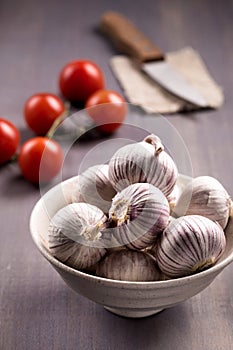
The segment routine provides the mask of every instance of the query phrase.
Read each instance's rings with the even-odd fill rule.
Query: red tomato
[[[96,91],[104,88],[104,77],[102,72],[98,66],[93,62],[86,60],[75,60],[77,61],[72,61],[65,65],[60,74],[59,79],[59,84],[60,90],[64,97],[73,103],[85,103],[88,97]]]
[[[19,154],[18,161],[21,171],[24,177],[31,182],[36,184],[41,183],[46,183],[53,179],[59,172],[62,166],[63,160],[63,154],[62,150],[60,146],[57,142],[46,137],[35,137],[25,142],[22,147]]]
[[[0,118],[0,165],[10,160],[11,158],[15,153],[18,147],[20,140],[20,134],[18,130],[15,126],[15,125],[8,121],[4,119]]]
[[[36,133],[34,134],[41,135],[45,135],[48,131],[56,119],[64,112],[65,108],[63,101],[57,96],[53,94],[47,93],[39,93],[30,97],[26,102],[24,108],[24,114],[26,122],[30,129]]]
[[[127,112],[127,107],[124,99],[121,95],[114,91],[108,90],[100,90],[91,95],[87,101],[85,106],[86,108],[93,107],[88,110],[88,113],[98,126],[100,130],[109,133],[113,132],[120,127],[124,120]]]

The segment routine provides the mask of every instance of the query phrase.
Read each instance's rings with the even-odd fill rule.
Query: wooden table
[[[17,0],[2,0],[0,4],[0,74],[1,80],[0,115],[14,122],[20,129],[23,141],[33,135],[27,130],[23,117],[23,106],[27,98],[34,93],[47,91],[58,93],[57,78],[61,68],[68,61],[78,58],[88,58],[94,60],[104,71],[108,88],[122,92],[109,67],[109,59],[115,52],[106,40],[96,30],[101,13],[110,9],[120,11],[131,19],[166,51],[171,51],[190,45],[199,51],[214,78],[224,89],[225,103],[219,110],[167,116],[168,121],[181,133],[191,155],[194,175],[208,174],[219,179],[233,196],[233,113],[233,76],[232,72],[233,56],[233,0],[216,1],[206,0],[185,1],[179,0],[135,1],[107,1]],[[163,349],[228,350],[233,348],[233,266],[227,267],[206,290],[187,301],[173,308],[165,310],[157,315],[143,319],[126,319],[114,315],[69,289],[35,247],[29,232],[29,219],[31,210],[40,196],[40,191],[22,178],[16,164],[10,164],[0,168],[0,350],[73,349],[111,349]],[[64,178],[71,176],[83,155],[94,144],[90,143],[75,147],[67,158],[67,166],[64,170]],[[151,118],[152,127],[155,119]]]

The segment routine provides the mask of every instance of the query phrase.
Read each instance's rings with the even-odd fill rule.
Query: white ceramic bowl
[[[51,264],[60,275],[65,282],[75,291],[95,302],[104,305],[106,309],[116,314],[128,317],[143,317],[155,314],[163,309],[171,307],[193,296],[206,288],[225,267],[233,261],[233,218],[230,217],[226,232],[227,242],[226,249],[222,258],[218,261],[216,265],[202,272],[186,277],[163,281],[145,282],[133,282],[119,281],[101,278],[84,273],[67,266],[59,261],[51,255],[47,248],[47,231],[50,219],[57,211],[69,202],[69,195],[71,190],[72,178],[54,187],[47,192],[36,204],[32,212],[30,222],[30,229],[32,237],[37,247],[42,254]],[[187,182],[188,178],[183,176],[179,178],[180,187]]]

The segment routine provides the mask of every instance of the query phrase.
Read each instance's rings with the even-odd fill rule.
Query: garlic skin
[[[171,278],[183,277],[195,273],[199,272],[212,266],[222,255],[225,249],[226,241],[224,232],[220,225],[205,217],[198,215],[189,215],[172,220],[165,230],[157,247],[157,262],[159,267],[164,274]]]
[[[99,164],[91,167],[78,176],[76,181],[74,185],[73,184],[72,202],[75,203],[83,202],[91,204],[96,206],[101,209],[105,213],[107,213],[111,205],[111,201],[116,192],[110,182],[108,176],[108,164]]]
[[[208,176],[200,176],[191,180],[188,184],[184,189],[178,199],[173,211],[176,216],[191,215],[202,215],[214,221],[216,221],[222,226],[223,230],[226,226],[229,218],[231,205],[231,200],[229,195],[225,189],[218,180],[212,177]]]
[[[113,228],[110,229],[112,235],[120,245],[125,245],[129,248],[138,250],[143,249],[153,244],[166,226],[167,226],[170,212],[168,202],[163,193],[157,188],[147,183],[137,183],[129,186],[120,192],[113,198],[111,207],[109,211],[109,219]]]
[[[105,224],[107,219],[101,210],[94,206],[84,203],[74,203],[66,206],[59,210],[51,220],[48,231],[48,247],[53,256],[54,256],[62,262],[76,269],[86,269],[97,263],[105,254],[107,250],[103,247],[102,240],[102,230],[104,230]]]
[[[98,276],[110,279],[125,281],[141,281],[139,282],[148,281],[154,281],[160,279],[160,272],[155,263],[153,259],[148,255],[142,252],[133,251],[127,250],[122,250],[120,251],[116,251],[107,256],[102,260],[101,260],[97,266],[96,272],[97,276]]]
[[[149,183],[159,188],[163,192],[165,196],[169,195],[172,191],[176,182],[178,174],[177,167],[172,159],[164,149],[160,139],[156,135],[151,134],[142,141],[137,143],[127,145],[119,149],[110,160],[109,165],[109,178],[116,190],[120,191],[129,185],[135,183]]]
[[[177,202],[180,192],[180,190],[176,183],[172,191],[167,197],[168,203],[169,203],[170,211],[172,212]]]

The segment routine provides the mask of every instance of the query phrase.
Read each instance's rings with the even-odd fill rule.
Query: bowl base
[[[132,310],[132,309],[114,308],[113,308],[105,306],[103,307],[110,312],[120,316],[131,318],[140,318],[147,317],[153,315],[154,315],[160,312],[165,309],[156,309],[148,311],[138,309]]]

